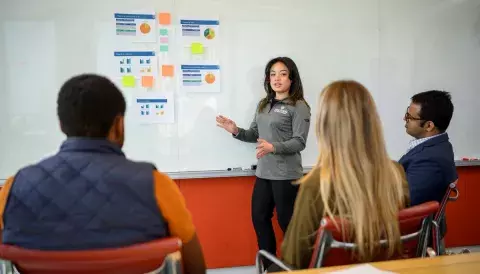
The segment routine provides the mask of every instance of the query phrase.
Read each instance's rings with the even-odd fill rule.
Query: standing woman
[[[258,160],[256,172],[256,180],[252,197],[252,220],[257,237],[258,247],[271,253],[276,254],[276,242],[272,222],[273,211],[276,207],[279,225],[284,233],[292,217],[295,200],[298,190],[298,186],[291,183],[303,176],[302,160],[300,152],[305,148],[310,124],[310,108],[305,99],[301,79],[296,64],[289,57],[278,57],[268,62],[265,69],[264,85],[266,96],[259,103],[253,121],[248,129],[239,128],[232,120],[223,116],[216,116],[217,125],[232,134],[236,139],[246,142],[257,143],[256,156]]]

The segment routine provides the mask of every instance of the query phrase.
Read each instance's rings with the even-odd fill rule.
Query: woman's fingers
[[[257,147],[256,147],[257,149],[262,148],[264,148],[265,144],[266,143],[268,143],[263,139],[258,139],[257,142]]]
[[[232,120],[224,116],[220,115],[219,114],[216,118],[217,121],[229,122],[233,122]]]
[[[262,147],[269,142],[265,141],[267,140],[262,139],[257,139],[257,147]]]
[[[267,154],[263,147],[257,147],[256,154],[257,159],[259,159]]]
[[[225,129],[226,127],[226,125],[222,123],[218,123],[218,121],[216,124],[217,126]]]
[[[256,156],[257,156],[257,159],[259,159],[266,155],[266,153],[262,151],[261,151],[259,152],[258,152]]]

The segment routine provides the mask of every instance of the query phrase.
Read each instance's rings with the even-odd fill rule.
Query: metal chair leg
[[[257,273],[261,274],[265,272],[266,269],[264,267],[262,258],[266,258],[274,264],[281,268],[284,272],[285,271],[289,272],[293,270],[293,268],[287,265],[281,261],[276,257],[268,252],[264,250],[259,250],[256,256],[256,267],[258,272]]]

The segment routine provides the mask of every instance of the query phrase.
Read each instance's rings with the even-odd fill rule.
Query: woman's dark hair
[[[268,62],[265,68],[264,87],[266,93],[267,93],[266,97],[261,100],[258,108],[258,112],[260,112],[267,106],[269,101],[275,98],[275,91],[271,88],[270,81],[270,72],[273,65],[279,62],[283,63],[287,67],[288,71],[289,79],[292,81],[289,92],[289,97],[290,101],[289,104],[295,105],[298,100],[303,100],[309,106],[304,99],[304,95],[302,83],[298,69],[295,63],[291,58],[287,57],[278,57],[273,59]]]

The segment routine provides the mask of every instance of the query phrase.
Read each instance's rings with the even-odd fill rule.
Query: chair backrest
[[[454,182],[449,184],[447,188],[446,192],[440,204],[440,205],[439,209],[435,215],[434,219],[435,221],[439,221],[444,217],[445,213],[446,206],[449,201],[454,201],[458,199],[459,195],[458,189],[456,187],[458,179]],[[452,195],[453,192],[453,197]]]
[[[9,245],[0,245],[0,258],[12,262],[20,273],[31,273],[35,274],[52,273],[74,274],[85,273],[93,274],[114,273],[147,273],[167,267],[167,260],[170,260],[174,257],[174,264],[170,261],[168,267],[173,267],[177,268],[181,267],[179,253],[181,246],[181,241],[177,238],[167,238],[144,243],[137,244],[125,247],[93,250],[69,251],[53,251],[31,250]]]
[[[405,258],[422,257],[426,255],[427,243],[428,236],[434,214],[438,211],[439,203],[434,201],[401,210],[398,215],[398,219],[400,228],[402,245],[402,254],[396,254],[392,257],[388,257],[387,250],[387,241],[382,239],[379,244],[385,249],[385,253],[380,251],[378,256],[373,260],[376,261]],[[324,266],[330,266],[360,263],[356,256],[356,243],[345,241],[342,234],[342,226],[348,230],[349,222],[335,217],[335,221],[329,218],[324,218],[318,231],[314,250],[310,264],[310,268],[316,268]],[[334,224],[338,223],[338,227]]]
[[[438,255],[442,255],[442,251],[440,248],[440,241],[442,236],[440,229],[441,223],[445,216],[446,206],[449,201],[456,201],[459,196],[459,192],[456,186],[458,181],[457,179],[455,182],[449,184],[447,188],[446,192],[440,204],[439,209],[436,213],[434,217],[431,238],[432,246],[435,251]]]

